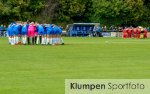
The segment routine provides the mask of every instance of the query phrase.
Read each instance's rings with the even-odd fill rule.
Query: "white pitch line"
[[[117,41],[119,42],[115,41],[104,41],[106,42],[102,41],[104,42],[68,42],[68,44],[150,44],[150,42],[141,42],[143,41],[139,42],[141,41],[131,42],[125,42],[121,41],[123,42]]]
[[[118,44],[150,44],[150,42],[137,42],[139,41],[135,42],[114,42],[110,41],[107,43]]]

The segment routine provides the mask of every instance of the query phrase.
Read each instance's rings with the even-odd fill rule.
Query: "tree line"
[[[58,23],[62,23],[66,24],[76,22],[96,22],[100,23],[104,25],[131,25],[136,26],[141,25],[148,26],[150,23],[150,0],[0,0],[0,23],[6,23],[6,24],[12,21],[19,20],[26,21],[24,20],[29,20],[43,22],[48,23],[53,22]]]

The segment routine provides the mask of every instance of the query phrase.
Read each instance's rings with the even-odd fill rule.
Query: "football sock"
[[[35,40],[34,42],[34,37],[32,37],[32,42],[33,46],[34,44]]]
[[[36,44],[38,44],[39,40],[39,35],[37,38]]]
[[[14,45],[15,43],[14,38],[11,38],[11,45]]]
[[[42,41],[42,36],[39,37],[40,41],[40,45]]]
[[[58,38],[56,38],[56,43],[59,43]]]
[[[44,44],[44,38],[42,38],[42,43],[40,44]]]
[[[44,37],[44,44],[46,44],[47,39],[48,38]]]
[[[61,37],[61,42],[64,43],[63,39]]]
[[[10,43],[12,46],[13,42],[13,38],[10,38]]]
[[[51,37],[50,39],[49,42],[52,46],[52,41],[53,41]]]
[[[11,43],[11,38],[9,36],[8,41],[9,39],[9,43]]]
[[[28,37],[27,39],[28,41],[29,46],[30,44],[30,37]]]
[[[37,36],[35,36],[34,40],[34,44],[36,44],[37,40]]]
[[[47,38],[46,42],[46,46],[49,42],[49,38]]]
[[[26,44],[27,37],[25,35],[24,42]]]
[[[13,38],[14,45],[16,40],[15,37],[15,35]]]
[[[24,45],[24,37],[22,37],[22,42]]]
[[[19,40],[18,36],[16,37],[15,38],[15,44],[18,44]]]

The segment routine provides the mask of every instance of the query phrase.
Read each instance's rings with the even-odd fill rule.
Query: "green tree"
[[[0,3],[0,21],[1,19],[2,23],[7,22],[19,20],[24,20],[28,19],[33,18],[33,16],[40,14],[40,13],[44,7],[44,3],[45,4],[43,0],[1,0]]]
[[[53,20],[53,19],[60,23],[85,22],[99,22],[106,25],[112,25],[110,24],[118,25],[122,24],[135,25],[139,25],[143,24],[147,25],[150,24],[150,4],[149,0],[0,0],[0,17],[1,23],[9,22],[19,20],[23,20],[30,19],[36,21],[48,20],[48,22]]]
[[[90,0],[60,0],[59,3],[59,13],[60,17],[58,17],[62,20],[69,21],[71,21],[69,20],[78,22],[85,21],[89,21],[90,16],[89,18],[90,15],[91,17],[90,11],[91,13],[92,1]]]
[[[92,20],[96,20],[105,24],[113,24],[118,25],[123,24],[138,25],[141,20],[143,17],[145,10],[144,4],[143,0],[93,0],[94,3],[93,6],[95,10],[95,14],[92,19]]]

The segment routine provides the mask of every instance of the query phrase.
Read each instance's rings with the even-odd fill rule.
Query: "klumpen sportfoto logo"
[[[65,94],[149,94],[150,92],[150,80],[148,79],[66,79],[65,82]]]
[[[136,83],[128,82],[130,83],[126,82],[128,83],[123,83],[117,84],[119,83],[113,83],[109,82],[108,84],[87,84],[89,83],[85,84],[76,83],[72,82],[74,83],[70,83],[70,89],[73,90],[82,90],[80,89],[88,90],[92,91],[96,89],[103,90],[107,90],[105,89],[112,90],[113,91],[118,89],[119,90],[127,90],[134,89],[132,90],[138,89],[136,90],[141,89],[141,90],[145,89],[145,85],[144,84]]]

